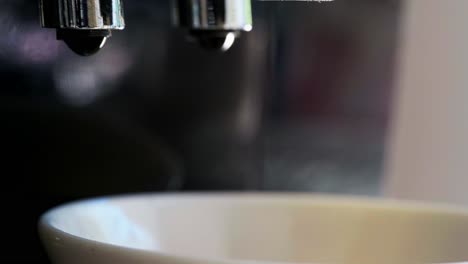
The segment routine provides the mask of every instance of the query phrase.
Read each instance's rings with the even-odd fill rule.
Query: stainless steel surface
[[[186,29],[194,41],[199,43],[203,48],[225,51],[229,50],[235,42],[236,38],[240,37],[241,32],[247,32],[252,30],[252,13],[251,0],[172,0],[173,6],[173,20],[176,25]]]
[[[45,27],[66,29],[87,30],[101,30],[106,29],[119,30],[124,29],[125,25],[123,14],[123,9],[121,0],[40,0],[41,19],[42,25]]]
[[[75,52],[80,55],[86,56],[94,54],[103,48],[106,43],[108,38],[112,35],[111,30],[120,30],[124,29],[125,25],[121,0],[39,0],[42,26],[48,28],[53,28],[57,29],[57,39],[62,40]]]
[[[186,27],[192,30],[219,30],[242,31],[251,31],[253,23],[252,21],[251,0],[172,0],[174,4],[174,19],[176,24],[183,27]]]

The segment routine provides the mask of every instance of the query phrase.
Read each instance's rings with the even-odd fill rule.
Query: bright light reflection
[[[222,51],[226,51],[230,49],[234,43],[236,38],[235,34],[233,32],[229,32],[231,33],[228,33],[222,47],[221,48]]]

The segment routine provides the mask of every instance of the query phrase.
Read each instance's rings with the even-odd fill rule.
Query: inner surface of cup
[[[432,263],[462,262],[468,260],[468,213],[462,210],[384,201],[301,195],[145,195],[139,196],[92,200],[60,207],[46,214],[41,221],[44,225],[77,237],[114,245],[163,253],[167,255],[209,259],[264,261],[270,262],[375,264]]]

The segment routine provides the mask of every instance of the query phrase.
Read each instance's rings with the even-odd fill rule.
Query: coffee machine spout
[[[200,0],[196,1],[188,0],[173,0],[173,6],[174,22],[178,27],[186,28],[190,37],[201,46],[208,49],[226,51],[233,45],[235,41],[241,34],[241,32],[247,32],[252,30],[252,15],[251,0],[210,0],[204,1]]]
[[[46,28],[55,28],[57,31],[57,39],[62,40],[77,54],[85,56],[94,54],[104,46],[107,40],[112,35],[111,30],[121,30],[125,28],[125,23],[123,15],[123,9],[121,0],[40,0],[40,10],[42,26]]]
[[[55,28],[57,32],[57,39],[62,40],[76,53],[84,56],[91,55],[99,51],[105,44],[107,40],[112,34],[112,30],[121,30],[125,28],[122,0],[39,0],[42,26],[46,28]],[[187,30],[188,37],[204,48],[225,51],[229,49],[243,32],[252,30],[252,23],[251,0],[167,0],[172,2],[172,17],[175,25]]]

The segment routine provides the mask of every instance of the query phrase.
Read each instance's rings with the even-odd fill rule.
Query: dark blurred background
[[[206,51],[186,41],[185,31],[171,26],[169,1],[151,0],[125,1],[127,30],[115,32],[105,49],[95,56],[87,58],[76,56],[62,43],[55,40],[55,30],[40,28],[37,0],[0,0],[0,138],[2,187],[1,198],[4,205],[1,221],[3,241],[8,241],[0,257],[6,263],[48,263],[36,236],[36,222],[41,213],[53,206],[74,199],[110,194],[156,191],[256,190],[269,191],[303,191],[371,195],[379,195],[384,143],[392,91],[393,71],[400,7],[399,0],[359,0],[324,3],[254,1],[254,30],[243,36],[233,49],[225,53]]]

